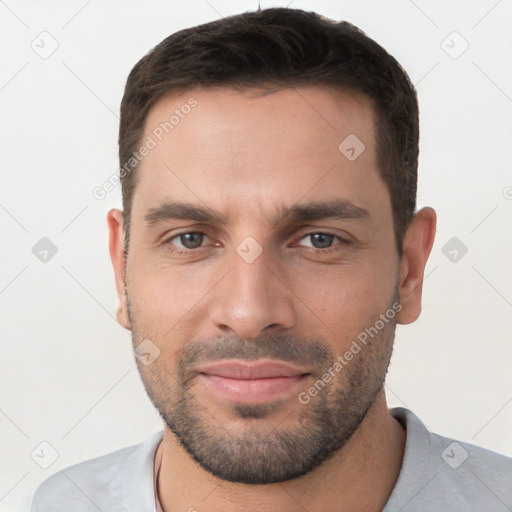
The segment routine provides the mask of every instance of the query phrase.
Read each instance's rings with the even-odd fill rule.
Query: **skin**
[[[137,364],[147,391],[165,421],[158,492],[165,512],[195,509],[202,511],[381,511],[398,478],[407,434],[388,412],[383,384],[392,350],[395,323],[408,324],[420,315],[423,272],[434,241],[436,216],[431,207],[418,211],[406,233],[402,259],[396,252],[389,192],[376,169],[374,112],[367,98],[320,86],[307,86],[260,95],[258,90],[194,89],[180,95],[172,93],[160,100],[148,114],[144,139],[193,95],[199,104],[141,162],[133,200],[128,257],[124,258],[122,212],[114,208],[108,214],[111,253],[119,299],[118,321],[132,333],[134,347],[148,337],[161,353],[150,365]],[[241,360],[259,357],[288,360],[310,373],[300,391],[307,391],[337,357],[348,351],[354,339],[399,300],[400,313],[307,404],[300,403],[296,394],[258,407],[241,407],[221,399],[207,389],[193,371],[202,356],[220,360],[237,349]],[[282,206],[345,199],[368,212],[367,217],[274,223],[271,218]],[[281,434],[291,434],[307,448],[316,440],[325,446],[341,432],[346,434],[304,474],[279,479],[277,472],[286,456],[278,451]],[[209,208],[228,216],[225,224],[173,218],[149,227],[144,217],[165,201],[179,201]],[[253,470],[276,480],[259,484],[230,481],[220,468],[229,465],[236,470],[245,459]],[[352,132],[365,144],[365,150],[352,162],[337,147]],[[250,264],[235,250],[248,235],[256,240],[263,252]],[[330,233],[348,240],[348,244],[334,237],[326,249],[314,244],[314,233]],[[207,235],[196,249],[176,234],[192,233],[203,230]],[[200,448],[196,434],[206,434],[199,465],[189,452]],[[171,425],[193,435],[189,446],[170,429]],[[301,458],[302,451],[290,461],[291,466]],[[314,438],[315,429],[327,435]]]

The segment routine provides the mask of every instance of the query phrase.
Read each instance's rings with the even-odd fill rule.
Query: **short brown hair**
[[[270,8],[233,16],[179,31],[166,38],[143,57],[130,72],[122,99],[119,138],[120,166],[124,168],[141,143],[145,122],[152,106],[167,93],[197,87],[226,87],[238,89],[284,86],[317,85],[335,86],[347,91],[362,93],[372,100],[376,113],[377,163],[380,174],[390,193],[397,251],[401,257],[404,234],[415,212],[416,200],[419,130],[418,109],[415,89],[401,65],[379,45],[351,23],[329,20],[313,12],[284,8]],[[128,248],[131,205],[137,176],[135,163],[132,172],[121,173],[125,234],[125,252]]]

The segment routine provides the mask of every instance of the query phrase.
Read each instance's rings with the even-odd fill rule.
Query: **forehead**
[[[294,203],[307,195],[309,200],[330,199],[343,196],[358,204],[358,196],[374,193],[376,199],[386,200],[382,195],[384,187],[376,167],[374,111],[370,101],[365,96],[322,86],[306,86],[272,91],[257,89],[239,91],[223,88],[193,89],[185,92],[168,94],[154,105],[146,120],[143,141],[152,140],[154,146],[139,164],[139,175],[132,209],[154,207],[159,200],[186,200],[205,203],[220,210],[230,205],[245,211],[279,203]]]
[[[345,91],[337,88],[314,85],[310,86],[267,89],[250,89],[238,90],[223,88],[192,89],[186,92],[169,93],[157,102],[150,111],[145,123],[145,136],[154,135],[159,141],[164,137],[169,144],[178,138],[192,142],[199,142],[204,147],[215,134],[217,139],[227,132],[231,138],[237,134],[243,135],[246,146],[252,146],[269,139],[276,143],[292,143],[303,138],[310,142],[305,148],[295,147],[295,153],[301,153],[301,148],[309,152],[317,147],[322,152],[327,146],[312,144],[329,134],[328,142],[337,141],[342,135],[357,134],[372,146],[374,134],[374,111],[371,100],[361,93]],[[213,134],[212,129],[221,129],[222,133]],[[279,141],[274,138],[276,132],[280,134]]]

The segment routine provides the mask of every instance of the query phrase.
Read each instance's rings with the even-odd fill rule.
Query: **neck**
[[[360,511],[377,512],[383,509],[398,478],[405,446],[406,433],[388,411],[384,392],[382,389],[359,427],[343,448],[310,473],[294,480],[269,485],[248,485],[223,481],[210,474],[192,460],[169,429],[165,428],[161,447],[162,459],[159,475],[158,492],[164,512],[191,511],[212,512],[216,511],[235,512],[252,510],[257,503],[259,512],[272,512],[276,510],[320,512],[327,510],[345,512]]]

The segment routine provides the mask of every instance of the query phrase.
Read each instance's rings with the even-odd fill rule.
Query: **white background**
[[[127,73],[143,54],[173,31],[258,7],[256,1],[211,0],[167,1],[90,1],[46,2],[6,0],[0,3],[0,177],[0,310],[1,314],[0,403],[0,512],[27,510],[33,490],[47,476],[71,464],[139,442],[161,428],[160,420],[145,394],[132,356],[130,336],[115,320],[116,295],[107,242],[106,211],[122,204],[118,187],[102,200],[95,200],[91,191],[117,171],[117,115]],[[354,22],[400,61],[418,88],[421,117],[421,146],[418,206],[434,206],[439,216],[437,239],[426,272],[423,314],[413,326],[398,327],[396,347],[387,383],[390,406],[404,405],[415,411],[431,430],[512,456],[512,225],[512,94],[512,0],[450,1],[294,1],[291,6]],[[58,253],[44,264],[31,251],[40,238],[47,237],[57,246]],[[441,249],[454,236],[466,245],[469,251],[454,264]],[[51,458],[51,449],[38,446],[46,440],[60,455],[48,469],[42,469],[31,457],[32,450]],[[59,43],[55,53],[43,60],[30,45],[51,48],[51,37]],[[470,44],[464,54],[452,59],[465,44],[455,31]],[[286,6],[287,2],[262,2],[261,7]]]

